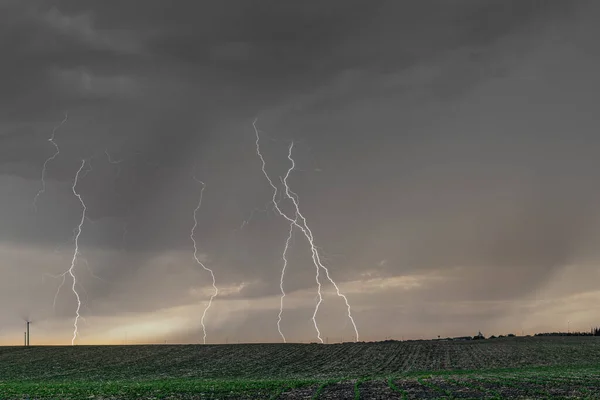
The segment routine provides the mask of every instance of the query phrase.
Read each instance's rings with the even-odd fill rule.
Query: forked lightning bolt
[[[302,229],[299,224],[298,226],[297,220],[292,219],[281,210],[278,203],[276,199],[277,198],[278,190],[266,171],[266,163],[260,151],[260,139],[259,132],[256,126],[257,119],[254,119],[253,126],[255,131],[256,137],[256,152],[260,159],[262,164],[261,169],[269,184],[273,190],[272,201],[274,208],[280,216],[284,217],[289,222],[291,226],[295,226]],[[319,305],[322,301],[321,286],[319,279],[319,269],[317,264],[316,266],[316,280],[318,288]],[[317,338],[323,343],[315,316],[314,314],[312,319],[317,333]]]
[[[347,307],[348,317],[352,324],[356,335],[356,341],[359,341],[359,335],[357,327],[351,313],[351,308],[347,298],[344,294],[341,293],[339,288],[335,282],[330,276],[329,271],[323,264],[317,248],[314,243],[314,238],[305,218],[300,211],[298,197],[295,193],[290,190],[289,185],[287,181],[291,172],[295,169],[295,162],[292,157],[292,152],[294,144],[293,142],[289,145],[288,158],[291,162],[291,166],[288,170],[283,180],[286,192],[286,196],[292,201],[295,207],[297,217],[301,218],[305,229],[301,228],[310,243],[311,249],[313,256],[313,260],[321,268],[325,271],[327,279],[332,283],[336,290],[337,295],[343,298]],[[315,313],[315,317],[318,310],[318,304]]]
[[[210,273],[212,278],[212,285],[214,289],[214,294],[212,294],[209,301],[207,306],[204,310],[201,320],[202,330],[203,328],[203,343],[206,344],[206,328],[204,322],[207,312],[211,305],[213,300],[218,294],[218,289],[216,283],[214,272],[210,269],[205,266],[199,259],[197,254],[198,250],[196,241],[194,237],[196,229],[198,225],[197,217],[197,213],[201,206],[205,187],[205,183],[199,180],[194,177],[194,180],[203,186],[200,192],[199,200],[195,209],[193,213],[193,219],[194,223],[190,233],[190,238],[192,241],[194,250],[193,257],[197,264],[199,264],[202,268]]]
[[[64,118],[61,123],[53,128],[52,133],[48,141],[52,143],[55,148],[55,153],[51,156],[45,160],[42,170],[41,175],[41,188],[36,194],[34,198],[33,205],[36,212],[37,212],[37,201],[40,195],[45,192],[46,185],[45,178],[47,164],[58,156],[60,152],[60,150],[58,146],[54,140],[56,132],[63,124],[67,122],[68,118],[68,111]]]
[[[292,163],[283,180],[286,196],[294,203],[296,214],[296,219],[293,219],[282,211],[276,201],[278,190],[266,171],[266,163],[260,151],[260,137],[258,129],[256,126],[257,118],[253,122],[253,126],[256,136],[256,152],[262,163],[261,169],[270,186],[273,188],[273,195],[272,199],[275,210],[292,225],[300,229],[310,244],[312,255],[312,259],[317,271],[316,274],[316,279],[318,287],[318,302],[312,319],[317,333],[317,337],[322,344],[323,342],[316,320],[316,315],[322,302],[321,285],[319,279],[319,270],[322,269],[326,272],[327,279],[334,285],[338,296],[343,298],[347,306],[348,312],[348,316],[354,328],[357,342],[359,339],[359,333],[351,313],[351,308],[346,296],[341,293],[337,285],[330,276],[328,269],[322,264],[318,250],[314,243],[314,238],[312,233],[307,224],[305,217],[301,214],[296,194],[290,190],[287,180],[291,172],[295,167],[295,163],[291,155],[293,147],[293,143],[289,146],[288,158]],[[298,223],[298,218],[302,220],[302,225]]]

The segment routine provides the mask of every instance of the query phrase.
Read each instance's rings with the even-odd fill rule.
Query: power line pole
[[[24,332],[24,346],[27,346],[27,332]]]
[[[26,335],[27,333],[26,342],[27,344],[25,345],[29,346],[30,344],[30,321],[27,321],[27,330]]]

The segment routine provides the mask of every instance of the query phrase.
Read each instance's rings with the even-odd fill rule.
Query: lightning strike
[[[293,202],[296,213],[296,219],[293,219],[281,210],[276,200],[278,189],[266,171],[266,163],[260,151],[260,137],[258,129],[256,126],[257,119],[254,119],[253,126],[256,137],[256,152],[262,164],[261,168],[264,175],[273,190],[273,195],[272,199],[275,209],[279,215],[283,217],[292,225],[300,229],[310,244],[313,263],[316,268],[316,279],[318,290],[318,301],[312,319],[317,333],[317,337],[321,343],[324,343],[320,333],[316,319],[319,307],[323,300],[321,290],[321,284],[319,278],[319,272],[321,268],[325,271],[327,279],[334,285],[337,295],[343,298],[348,310],[348,316],[354,328],[357,342],[359,339],[359,333],[351,313],[351,308],[346,296],[341,293],[335,281],[331,278],[328,270],[322,263],[317,246],[314,243],[314,238],[312,232],[308,226],[305,217],[301,214],[296,194],[290,190],[287,180],[290,174],[295,168],[295,163],[291,155],[293,147],[293,143],[289,146],[288,158],[291,162],[291,165],[282,181],[285,187],[285,195]],[[298,224],[298,218],[302,220],[302,224]]]
[[[287,257],[287,252],[289,248],[290,242],[292,238],[294,224],[290,223],[288,236],[286,240],[284,250],[282,255],[283,263],[280,282],[280,287],[282,295],[280,299],[280,308],[277,325],[279,333],[282,338],[284,343],[286,343],[286,339],[284,335],[281,330],[281,326],[280,325],[282,320],[283,306],[283,302],[286,295],[283,285],[284,277],[288,262]]]
[[[73,282],[72,287],[72,291],[75,295],[77,301],[76,316],[74,322],[74,328],[72,342],[73,346],[78,333],[78,320],[83,317],[79,314],[81,307],[81,300],[76,288],[77,282],[76,277],[74,273],[74,269],[76,265],[80,254],[79,249],[79,238],[82,232],[83,223],[87,220],[86,214],[87,208],[80,194],[76,191],[76,187],[79,181],[82,177],[80,175],[87,161],[83,160],[75,176],[73,184],[71,188],[73,193],[79,200],[83,208],[80,221],[77,227],[73,231],[73,239],[75,248],[69,269],[58,275],[43,274],[55,278],[61,277],[62,281],[58,287],[53,300],[53,310],[56,311],[56,302],[61,289],[65,283],[67,273],[71,276]],[[93,274],[86,259],[82,258],[88,267],[88,269],[93,276],[99,279],[101,279]]]
[[[63,278],[55,294],[53,301],[53,311],[56,312],[56,303],[58,295],[60,292],[60,290],[66,281],[66,275],[69,271],[66,271],[57,275],[47,274],[47,273],[42,276],[42,282],[44,282],[44,275],[54,279]],[[86,266],[91,277],[104,282],[108,283],[108,281],[96,275],[91,268],[87,259],[80,257],[80,260],[83,261]],[[81,285],[78,286],[86,292],[85,288]],[[84,318],[80,316],[80,319],[84,319]],[[86,306],[88,309],[90,307]]]
[[[44,193],[46,188],[45,176],[48,163],[56,158],[60,153],[59,147],[54,140],[56,132],[63,124],[67,122],[68,118],[68,112],[66,112],[64,118],[61,123],[53,128],[51,136],[48,140],[55,148],[55,153],[51,156],[45,160],[42,170],[41,175],[41,187],[34,197],[33,206],[37,213],[37,201],[40,195]]]
[[[256,152],[262,163],[261,169],[269,184],[273,188],[272,202],[275,209],[279,215],[283,217],[293,226],[300,228],[307,237],[307,234],[300,225],[281,210],[277,201],[278,188],[273,182],[266,171],[266,163],[260,151],[260,139],[259,132],[256,126],[257,119],[253,120],[253,125],[256,136]],[[317,264],[316,266],[316,275],[317,289],[319,300],[317,307],[318,311],[318,307],[322,301],[321,286],[319,279],[319,269]],[[318,325],[314,314],[312,320],[317,333],[317,337],[322,344],[323,342]]]
[[[317,246],[315,246],[313,234],[308,225],[305,218],[300,211],[298,197],[295,193],[291,191],[287,181],[291,172],[295,169],[295,162],[292,156],[292,152],[294,144],[293,141],[288,148],[288,159],[291,163],[291,166],[288,170],[283,180],[287,197],[293,202],[296,212],[296,216],[301,218],[304,226],[306,230],[302,229],[305,234],[308,234],[307,239],[309,240],[314,261],[318,262],[318,266],[324,270],[327,278],[332,284],[335,287],[337,295],[343,299],[347,307],[348,317],[352,324],[356,335],[356,341],[359,341],[359,333],[351,312],[351,307],[346,296],[342,294],[339,288],[335,282],[330,276],[329,270],[323,264],[320,257]],[[317,311],[315,310],[315,316]]]
[[[81,302],[79,294],[76,289],[77,281],[74,272],[75,265],[77,264],[77,258],[79,254],[79,238],[82,232],[82,228],[86,218],[86,212],[87,208],[81,196],[76,189],[81,171],[82,171],[86,163],[83,159],[81,165],[76,174],[72,188],[72,192],[79,200],[82,206],[82,212],[80,221],[77,228],[77,232],[75,236],[75,248],[71,262],[70,268],[66,272],[72,277],[72,290],[76,297],[77,301],[76,316],[74,322],[74,328],[72,341],[72,345],[74,345],[78,332],[78,321],[80,317],[79,313],[81,306]]]
[[[193,179],[198,183],[202,185],[202,187],[197,205],[193,213],[193,219],[194,223],[190,233],[190,238],[193,243],[194,252],[193,253],[193,257],[197,264],[199,264],[202,268],[210,273],[212,278],[212,285],[214,289],[214,294],[211,296],[207,306],[204,310],[201,320],[201,323],[203,331],[203,343],[206,344],[206,328],[204,322],[207,312],[211,305],[213,300],[218,294],[218,290],[213,270],[208,268],[202,263],[198,257],[197,253],[198,251],[197,247],[197,243],[194,237],[196,229],[198,225],[197,217],[197,213],[200,208],[202,203],[203,195],[205,188],[205,183],[199,180],[194,177]]]

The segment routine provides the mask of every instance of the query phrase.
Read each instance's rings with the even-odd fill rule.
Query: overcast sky
[[[277,329],[283,251],[290,225],[272,209],[272,190],[262,172],[253,125],[255,118],[267,171],[277,185],[290,166],[287,148],[293,140],[296,169],[288,178],[326,268],[348,300],[361,340],[509,333],[588,329],[599,324],[600,155],[600,49],[597,44],[600,3],[592,1],[532,0],[297,1],[265,0],[172,1],[145,0],[114,3],[98,0],[0,0],[0,344],[21,344],[26,319],[32,320],[32,344],[71,344],[77,303],[70,274],[54,298],[74,255],[74,233],[84,209],[72,190],[77,169],[86,161],[76,188],[87,208],[74,269],[81,305],[77,344],[203,342],[200,320],[213,291],[211,274],[194,261],[190,235],[202,187],[193,177],[206,183],[195,232],[199,259],[213,271],[219,291],[205,317],[207,343],[283,341]],[[288,341],[318,341],[312,319],[317,297],[316,271],[306,238],[295,228],[287,255],[281,330]],[[345,305],[321,270],[323,302],[315,318],[324,341],[355,340]],[[56,152],[49,139],[53,132],[60,153],[47,162],[45,191],[41,181],[43,163]],[[279,196],[281,208],[293,216],[290,200]]]

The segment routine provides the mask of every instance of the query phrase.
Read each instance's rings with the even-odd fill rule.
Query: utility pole
[[[27,332],[24,332],[24,346],[27,346]]]
[[[27,321],[27,330],[26,335],[27,333],[26,340],[27,346],[31,345],[30,344],[30,321]]]

